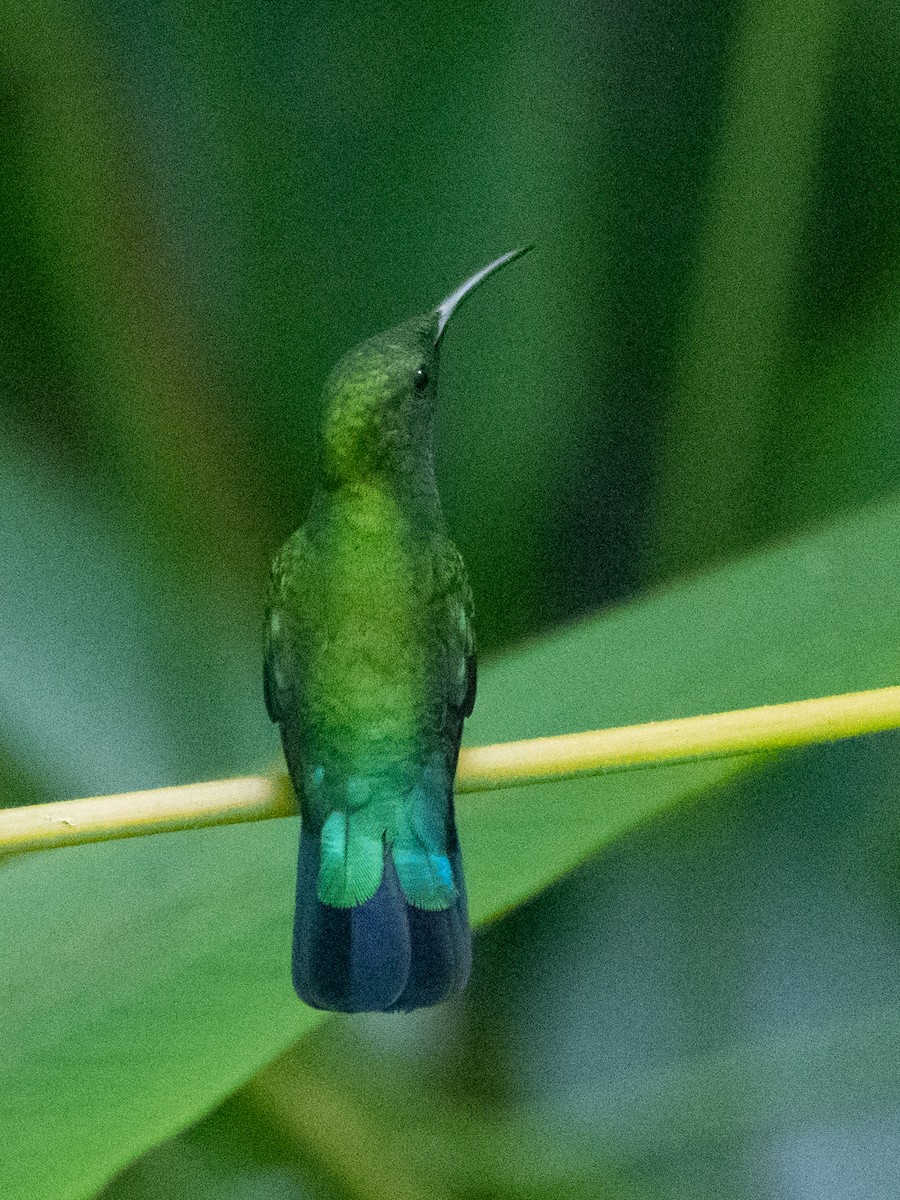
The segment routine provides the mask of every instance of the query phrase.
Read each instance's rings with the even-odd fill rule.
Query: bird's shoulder
[[[450,704],[464,716],[469,716],[474,705],[476,685],[476,646],[473,619],[473,599],[468,577],[461,554],[449,537],[442,537],[435,551],[434,560],[432,600],[443,635],[442,640],[447,652],[447,660],[451,679]]]
[[[473,608],[472,593],[464,563],[459,550],[449,537],[441,535],[435,543],[433,553],[433,593],[436,600],[449,599],[459,604],[470,616]]]
[[[268,584],[264,628],[264,696],[270,718],[275,722],[284,721],[290,702],[290,688],[296,673],[296,660],[306,632],[305,628],[312,616],[304,597],[316,597],[314,583],[317,570],[317,555],[313,540],[305,526],[299,529],[286,541],[273,559]]]
[[[269,609],[288,604],[292,595],[298,588],[302,588],[308,577],[315,568],[316,550],[305,524],[298,529],[287,539],[273,559],[270,572],[268,589],[267,604]]]

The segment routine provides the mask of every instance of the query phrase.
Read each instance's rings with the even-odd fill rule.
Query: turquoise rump
[[[273,563],[267,607],[264,686],[268,714],[277,724],[302,817],[293,948],[293,982],[300,997],[314,1007],[347,1012],[403,1011],[438,1003],[465,987],[471,967],[471,937],[453,803],[453,785],[463,724],[475,701],[476,671],[471,594],[462,561],[446,532],[433,470],[432,437],[440,341],[448,320],[459,304],[484,278],[525,251],[506,254],[468,280],[435,310],[370,339],[344,357],[326,383],[322,443],[322,478],[305,524],[287,541]]]

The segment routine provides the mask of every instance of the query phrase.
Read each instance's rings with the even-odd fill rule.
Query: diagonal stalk
[[[456,793],[469,793],[639,768],[766,752],[838,740],[900,727],[900,686],[794,702],[610,729],[462,749],[456,780]],[[274,773],[271,777],[254,776],[0,810],[0,855],[163,832],[296,815],[298,809],[286,776]]]

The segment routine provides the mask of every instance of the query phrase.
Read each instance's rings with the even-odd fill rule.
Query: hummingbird
[[[282,547],[272,565],[266,617],[263,690],[270,719],[277,723],[301,818],[292,963],[293,984],[300,998],[313,1007],[344,1012],[406,1011],[439,1003],[465,987],[471,968],[471,935],[454,810],[453,785],[464,719],[472,712],[477,688],[472,592],[460,554],[447,534],[435,478],[432,445],[440,343],[452,314],[484,280],[531,248],[526,246],[503,255],[473,275],[434,309],[367,340],[342,357],[325,384],[321,440],[321,478],[305,522]]]

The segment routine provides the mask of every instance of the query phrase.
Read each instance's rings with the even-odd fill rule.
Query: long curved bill
[[[462,301],[487,278],[504,266],[518,258],[533,248],[531,244],[506,253],[477,272],[463,283],[437,307],[436,311],[439,319],[435,341],[439,340],[451,317]]]

